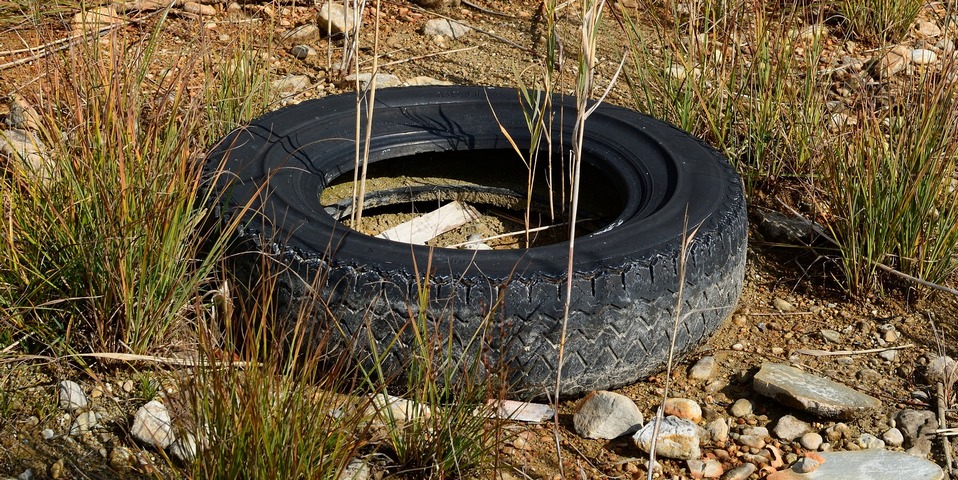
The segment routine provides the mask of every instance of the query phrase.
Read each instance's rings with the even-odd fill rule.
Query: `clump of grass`
[[[802,28],[799,10],[787,10],[772,16],[761,4],[731,4],[707,0],[697,4],[700,8],[687,14],[649,5],[649,9],[662,14],[648,16],[653,25],[654,35],[649,36],[639,19],[626,15],[626,31],[632,45],[632,69],[626,76],[636,107],[705,139],[729,157],[745,178],[748,191],[786,176],[808,171],[809,159],[814,155],[823,112],[818,101],[823,88],[816,82],[817,66],[822,53],[823,29],[811,27]]]
[[[264,71],[222,68],[202,64],[203,41],[172,59],[159,59],[157,49],[162,20],[143,42],[127,43],[116,35],[104,42],[83,43],[46,59],[46,82],[31,96],[44,121],[38,136],[47,147],[41,172],[14,168],[14,174],[0,178],[5,252],[0,261],[0,310],[5,330],[20,332],[33,342],[23,342],[28,348],[64,351],[91,349],[142,353],[171,347],[190,319],[192,299],[207,283],[214,262],[201,261],[202,178],[201,153],[205,146],[265,105]],[[258,62],[246,53],[236,53],[237,63]],[[158,72],[155,63],[176,63],[178,67]]]
[[[202,328],[201,347],[207,364],[197,370],[187,389],[192,393],[193,429],[207,446],[201,451],[192,469],[196,478],[337,478],[371,438],[369,417],[366,413],[370,398],[340,394],[356,390],[357,377],[346,361],[327,363],[322,346],[309,336],[314,332],[309,326],[312,320],[305,308],[290,326],[291,332],[274,333],[275,306],[271,300],[275,296],[276,276],[268,272],[251,293],[258,301],[244,302],[245,308],[231,311],[211,305],[205,310],[225,312],[233,318],[220,318],[217,323],[228,326],[223,331]],[[245,361],[237,363],[222,358],[237,354]]]
[[[412,403],[389,406],[393,400],[386,394],[388,383],[383,383],[384,373],[377,367],[363,374],[368,389],[377,393],[376,417],[384,424],[385,439],[384,452],[395,462],[394,471],[402,477],[439,479],[472,477],[494,469],[496,465],[496,448],[503,434],[499,420],[487,418],[487,400],[501,397],[503,393],[494,381],[495,377],[504,378],[503,372],[489,372],[482,363],[480,354],[471,355],[467,352],[481,352],[484,332],[480,330],[464,344],[462,354],[457,356],[451,340],[443,341],[442,329],[453,328],[451,315],[447,328],[443,319],[432,319],[427,315],[430,299],[429,279],[423,278],[418,285],[418,309],[410,317],[405,329],[412,332],[412,351],[404,370],[403,397]],[[379,366],[377,359],[390,352],[378,352],[373,348],[373,364]]]
[[[884,0],[880,1],[858,0],[842,0],[834,6],[844,21],[851,35],[879,44],[889,41],[894,42],[900,39],[912,25],[925,2],[921,0]]]
[[[881,264],[931,282],[942,282],[958,268],[953,252],[958,242],[958,211],[955,207],[958,173],[955,162],[958,157],[958,113],[954,99],[958,89],[953,83],[928,75],[918,77],[902,96],[900,108],[882,108],[876,105],[867,108],[864,120],[848,137],[833,139],[830,145],[831,161],[826,163],[829,203],[832,216],[831,231],[839,243],[847,285],[860,294],[875,287],[876,272]]]

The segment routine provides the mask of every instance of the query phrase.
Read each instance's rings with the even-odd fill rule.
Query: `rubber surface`
[[[554,388],[562,324],[568,244],[562,243],[522,250],[473,251],[422,247],[374,238],[343,227],[319,204],[319,193],[334,179],[353,170],[356,96],[349,94],[301,103],[263,116],[224,138],[208,155],[207,168],[224,218],[248,203],[257,214],[248,214],[240,235],[249,250],[263,253],[287,269],[281,276],[276,301],[284,313],[276,321],[278,330],[299,310],[309,311],[319,332],[338,332],[337,346],[347,337],[361,339],[353,349],[358,356],[368,352],[367,338],[375,338],[387,373],[397,373],[415,350],[409,319],[423,314],[431,333],[444,340],[439,350],[459,361],[480,358],[485,366],[506,362],[511,390],[526,398],[541,398]],[[586,122],[586,160],[609,176],[609,193],[623,200],[624,208],[609,226],[576,241],[572,295],[560,392],[571,395],[628,384],[664,368],[674,325],[676,360],[707,339],[733,309],[742,288],[746,251],[746,213],[741,180],[724,158],[706,145],[670,125],[626,109],[603,105]],[[479,87],[410,87],[377,91],[370,162],[434,151],[511,149],[490,109],[519,145],[527,145],[529,135],[515,90]],[[680,320],[675,326],[683,227],[696,230],[687,257]],[[430,264],[428,301],[419,302],[420,278]],[[238,269],[255,273],[259,255],[244,255]],[[566,118],[574,117],[573,99],[555,97],[556,108],[566,108]],[[552,138],[572,138],[570,125],[555,128]]]

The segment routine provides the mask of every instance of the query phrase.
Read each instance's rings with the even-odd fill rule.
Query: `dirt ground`
[[[774,246],[752,228],[745,287],[734,315],[699,349],[674,370],[669,395],[694,399],[703,407],[706,419],[727,415],[731,404],[740,397],[756,400],[756,424],[766,426],[785,413],[798,414],[752,392],[750,378],[764,361],[791,361],[805,366],[807,370],[849,384],[880,399],[884,406],[881,412],[851,424],[854,428],[877,435],[889,427],[888,417],[901,407],[930,408],[929,398],[912,392],[930,392],[922,370],[929,354],[958,354],[958,303],[946,294],[916,294],[906,283],[858,300],[847,297],[838,287],[834,277],[841,275],[836,260],[801,249]],[[482,0],[482,7],[505,15],[495,15],[464,5],[441,12],[475,27],[478,31],[460,39],[427,37],[420,32],[425,21],[437,15],[404,2],[382,3],[380,70],[403,79],[426,76],[456,84],[515,86],[519,77],[528,79],[540,61],[533,52],[541,51],[543,42],[539,4],[533,1]],[[173,60],[189,39],[205,38],[209,45],[208,56],[215,56],[254,24],[263,34],[255,48],[268,57],[273,76],[307,75],[310,86],[277,101],[275,106],[352,90],[350,83],[341,80],[335,66],[341,56],[341,42],[315,36],[299,41],[283,40],[283,33],[314,21],[316,9],[313,5],[248,2],[236,9],[214,2],[217,14],[209,19],[181,13],[171,15],[161,30],[162,59]],[[560,403],[559,441],[564,472],[572,478],[645,478],[645,454],[632,445],[628,438],[610,441],[584,440],[573,433],[571,421],[574,399]],[[518,424],[508,427],[525,440],[500,446],[504,458],[517,466],[513,478],[555,478],[560,472],[551,422],[538,425]],[[46,21],[37,28],[26,23],[7,25],[0,33],[0,51],[9,51],[65,37],[71,14],[66,14],[63,21]],[[35,88],[45,80],[42,60],[0,70],[0,94]],[[614,21],[607,21],[600,46],[599,85],[612,74],[622,54],[623,37]],[[665,374],[660,374],[618,391],[634,399],[648,419],[664,394]],[[25,448],[15,435],[0,430],[0,464],[14,466],[8,473],[33,462],[16,458],[27,451],[48,465],[51,452]],[[862,351],[885,345],[882,334],[889,324],[903,336],[893,344],[902,347],[892,361],[867,353],[820,357],[796,353],[801,349]],[[717,384],[705,385],[687,380],[687,366],[704,355],[714,355],[720,367]],[[136,24],[125,25],[108,34],[134,39],[146,36],[156,25],[152,19]],[[53,367],[24,382],[54,396]],[[662,460],[664,478],[683,478],[685,462]],[[575,7],[567,7],[561,27],[572,50]],[[741,462],[741,453],[728,446],[717,446],[707,451],[729,450],[726,470]],[[318,54],[297,60],[290,51],[297,44],[311,45]],[[621,82],[608,101],[629,106],[629,94]],[[838,344],[823,339],[822,329],[840,332]],[[785,313],[772,304],[776,299],[786,301],[795,308]],[[120,371],[112,383],[119,385],[135,375]],[[365,63],[373,52],[364,46],[359,53]],[[780,444],[783,453],[798,453],[793,445]],[[515,224],[492,226],[495,231],[514,229]],[[933,458],[943,465],[938,443]],[[0,64],[23,56],[0,56]],[[574,61],[567,61],[565,68],[572,73]],[[830,424],[805,415],[806,421]],[[365,15],[369,21],[375,12],[368,8]],[[171,66],[156,64],[157,73]]]

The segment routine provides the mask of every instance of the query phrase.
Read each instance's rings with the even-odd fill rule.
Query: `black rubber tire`
[[[522,250],[479,251],[421,247],[374,238],[346,228],[319,205],[319,194],[333,179],[353,170],[356,96],[349,94],[306,102],[264,115],[227,136],[208,155],[207,166],[218,201],[221,218],[227,218],[248,203],[257,214],[246,217],[240,237],[288,269],[281,279],[276,301],[289,315],[306,308],[323,331],[335,331],[328,322],[334,318],[345,336],[374,337],[381,352],[401,332],[382,363],[393,374],[412,353],[411,329],[401,327],[420,313],[416,274],[430,265],[427,317],[448,348],[453,358],[473,358],[479,351],[486,366],[502,361],[508,366],[510,390],[526,398],[540,398],[552,391],[557,370],[568,254],[567,242]],[[602,105],[588,118],[585,141],[588,162],[608,174],[614,190],[625,199],[625,208],[610,226],[576,240],[573,287],[560,392],[569,395],[630,384],[665,367],[678,300],[683,224],[696,231],[687,255],[681,312],[674,343],[676,360],[707,339],[735,307],[742,285],[746,253],[747,224],[742,182],[724,157],[693,137],[663,122],[624,108]],[[520,145],[528,144],[528,133],[516,90],[479,87],[411,87],[377,91],[370,162],[434,151],[511,148],[500,129],[500,122]],[[574,116],[573,100],[556,96],[555,108],[566,108],[566,119]],[[572,125],[557,127],[553,138],[563,135],[568,146]],[[253,271],[259,260],[250,255],[247,266]],[[318,292],[322,305],[308,303]],[[321,285],[321,292],[311,291],[310,284]],[[483,344],[471,342],[478,334]]]

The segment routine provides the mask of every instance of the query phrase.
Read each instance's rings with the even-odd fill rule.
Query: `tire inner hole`
[[[541,154],[535,169],[530,198],[529,193],[529,169],[514,151],[506,149],[432,152],[377,161],[368,165],[360,231],[373,236],[455,201],[474,209],[480,217],[425,242],[430,246],[453,248],[476,248],[476,240],[493,249],[527,248],[560,242],[568,240],[571,197],[568,162],[555,153],[551,172],[545,153]],[[576,236],[584,236],[603,229],[623,211],[626,197],[616,182],[587,160],[582,167]],[[337,178],[321,192],[319,201],[325,210],[347,227],[352,228],[354,173],[350,171]],[[526,232],[526,221],[531,231]]]

